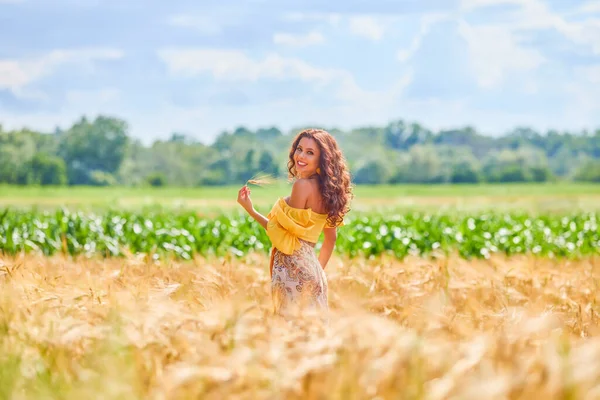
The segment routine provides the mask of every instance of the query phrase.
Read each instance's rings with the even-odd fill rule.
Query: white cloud
[[[600,55],[600,20],[592,14],[600,11],[600,2],[591,0],[581,5],[570,4],[571,8],[563,11],[554,11],[542,0],[462,0],[462,11],[466,13],[479,7],[495,5],[514,5],[498,16],[492,24],[471,26],[463,22],[460,30],[469,43],[472,61],[480,84],[484,86],[492,86],[501,82],[510,71],[533,71],[545,60],[538,50],[521,46],[517,38],[524,33],[546,30],[553,30],[559,33],[573,44],[585,48],[582,53],[588,56]],[[573,78],[564,81],[546,82],[544,89],[564,98],[564,106],[560,113],[539,113],[531,115],[524,111],[521,116],[500,110],[494,111],[495,116],[490,114],[484,117],[506,125],[534,124],[539,129],[584,129],[597,125],[600,105],[597,100],[600,96],[600,65],[572,69]],[[536,92],[540,83],[531,72],[528,79],[521,81],[525,93]]]
[[[583,4],[578,8],[577,13],[587,14],[596,13],[600,13],[600,2],[596,0],[592,0]]]
[[[514,72],[525,72],[534,70],[546,60],[537,50],[524,48],[519,45],[511,32],[497,26],[472,26],[462,20],[459,25],[459,32],[467,41],[472,66],[477,77],[478,82],[481,87],[488,88],[497,86],[503,82],[505,75]]]
[[[587,20],[579,18],[575,21],[569,21],[563,16],[557,13],[552,12],[542,0],[462,0],[461,7],[464,12],[467,12],[477,8],[491,5],[510,4],[519,6],[509,14],[508,22],[498,25],[513,32],[520,30],[525,31],[532,30],[553,29],[559,32],[573,42],[580,45],[589,46],[595,54],[600,54],[600,19],[589,16],[600,7],[597,2],[591,2],[587,3],[581,8],[578,11],[588,16]]]
[[[256,82],[261,79],[281,80],[286,79],[296,79],[315,85],[314,89],[321,92],[326,91],[321,95],[338,100],[339,107],[354,107],[353,109],[371,110],[371,112],[385,104],[391,104],[400,97],[404,90],[412,80],[412,74],[409,70],[396,81],[389,84],[382,90],[365,90],[358,85],[352,73],[343,69],[316,67],[300,59],[283,57],[277,54],[270,54],[261,59],[252,59],[241,51],[233,50],[193,49],[167,49],[159,52],[159,56],[167,65],[169,71],[173,76],[192,77],[201,74],[211,74],[216,81]]]
[[[374,41],[378,41],[382,39],[385,31],[385,25],[381,21],[376,18],[372,16],[353,16],[349,18],[349,24],[351,32],[359,36],[365,37]]]
[[[296,22],[305,22],[309,21],[318,22],[324,22],[328,24],[333,26],[337,26],[341,20],[341,15],[337,13],[314,13],[294,12],[284,14],[283,19],[287,21]]]
[[[121,93],[119,89],[113,88],[103,88],[105,89],[93,90],[73,90],[67,91],[66,96],[67,102],[73,104],[103,105],[116,100]]]
[[[584,20],[572,21],[568,21],[557,13],[553,13],[541,0],[522,0],[518,2],[522,7],[515,14],[515,22],[516,27],[524,30],[550,29],[554,29],[561,33],[566,37],[577,44],[590,46],[595,54],[600,54],[600,19],[595,19],[589,18]]]
[[[44,132],[52,131],[56,127],[67,129],[84,115],[92,119],[101,114],[116,116],[131,122],[131,116],[138,126],[143,118],[138,118],[135,112],[128,108],[131,104],[121,101],[121,91],[116,88],[108,87],[103,89],[93,90],[70,90],[66,92],[66,100],[53,110],[22,111],[14,112],[0,108],[0,122],[8,130],[26,127]],[[170,117],[161,113],[160,118],[165,121],[169,121]],[[158,120],[154,121],[157,125],[162,122],[156,115]],[[140,132],[136,130],[137,137],[140,137]],[[144,118],[150,115],[143,115]]]
[[[568,100],[563,111],[563,118],[572,123],[580,123],[589,119],[593,119],[595,123],[590,125],[593,130],[597,129],[599,121],[597,116],[600,115],[600,102],[597,101],[600,97],[600,65],[594,65],[596,66],[584,67],[576,69],[576,78],[557,85],[563,90],[565,96]]]
[[[590,46],[594,54],[600,55],[600,19],[588,19],[588,20],[576,23],[565,24],[560,31],[576,43]]]
[[[593,54],[600,55],[600,19],[590,17],[591,13],[600,7],[598,2],[589,2],[579,7],[573,6],[572,10],[561,13],[552,11],[542,0],[462,0],[461,5],[463,12],[468,12],[477,8],[495,5],[515,5],[504,13],[505,21],[484,25],[472,25],[462,22],[460,30],[469,44],[472,62],[480,84],[485,87],[494,86],[502,82],[505,72],[533,70],[545,61],[539,50],[522,46],[517,38],[523,33],[549,29],[557,31],[574,44],[589,48]],[[577,19],[568,19],[574,15],[578,15]]]
[[[408,70],[397,80],[389,83],[389,86],[381,90],[365,90],[358,85],[352,74],[347,73],[340,76],[340,83],[338,89],[335,94],[338,99],[342,101],[342,105],[360,108],[364,111],[372,111],[382,107],[390,107],[400,99],[402,94],[405,89],[412,81],[413,77],[412,71]]]
[[[591,66],[576,68],[576,75],[582,78],[589,83],[596,84],[600,84],[600,64]]]
[[[407,62],[415,53],[420,47],[423,39],[427,34],[430,30],[433,25],[448,18],[448,16],[444,14],[427,14],[422,17],[420,23],[420,27],[419,31],[412,40],[410,46],[404,49],[400,49],[397,54],[397,57],[400,62]]]
[[[506,4],[518,4],[522,3],[528,0],[461,0],[461,9],[464,11],[469,11],[477,8],[495,5]]]
[[[24,59],[0,59],[0,88],[5,88],[10,90],[17,95],[25,92],[25,87],[31,83],[45,76],[49,75],[56,69],[67,64],[76,64],[84,68],[93,68],[93,62],[97,60],[108,60],[121,58],[124,55],[122,51],[114,49],[80,49],[76,50],[55,50],[39,57]]]
[[[243,52],[238,50],[204,49],[193,48],[191,49],[163,49],[158,52],[159,57],[166,63],[170,74],[174,76],[189,77],[207,73],[211,74],[216,80],[227,81],[256,81],[260,79],[274,79],[278,80],[289,79],[326,83],[331,81],[341,71],[334,69],[328,69],[315,67],[300,59],[283,57],[277,54],[269,54],[261,60],[256,60],[249,57]]]
[[[286,33],[275,33],[273,36],[273,43],[278,44],[295,47],[303,47],[313,45],[320,44],[324,42],[324,38],[322,34],[318,32],[314,31],[308,33],[304,35],[298,35]]]
[[[191,29],[207,35],[215,35],[221,32],[222,26],[217,19],[206,16],[196,16],[181,14],[183,15],[174,15],[168,18],[167,23],[172,26]]]

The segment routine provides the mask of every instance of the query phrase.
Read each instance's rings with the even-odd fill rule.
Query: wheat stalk
[[[275,183],[275,179],[271,174],[263,173],[259,173],[252,178],[247,181],[247,184],[252,184],[258,186],[262,186],[269,185]]]
[[[45,397],[76,398],[224,399],[323,398],[368,398],[487,399],[600,398],[600,322],[597,309],[597,256],[571,261],[566,269],[552,260],[530,255],[506,257],[494,255],[488,260],[466,260],[452,254],[446,259],[432,260],[410,257],[400,261],[391,256],[348,259],[333,255],[327,270],[330,314],[325,327],[306,314],[286,322],[273,315],[266,255],[256,253],[234,260],[196,257],[192,262],[170,261],[162,264],[135,256],[118,259],[51,257],[31,254],[0,258],[0,398],[24,399]]]

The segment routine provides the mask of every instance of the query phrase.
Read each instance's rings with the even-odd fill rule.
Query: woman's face
[[[307,178],[317,173],[317,169],[319,166],[320,154],[320,150],[315,140],[311,138],[303,137],[300,141],[296,149],[293,157],[297,174],[299,178]]]

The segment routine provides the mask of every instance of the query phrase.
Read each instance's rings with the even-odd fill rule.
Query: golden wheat
[[[271,185],[275,183],[276,183],[276,178],[270,174],[264,173],[259,173],[252,178],[247,181],[247,184],[252,184],[258,186],[262,186]]]
[[[372,260],[349,260],[334,258],[327,269],[331,312],[328,324],[318,324],[307,316],[289,324],[271,315],[267,258],[253,254],[241,260],[196,259],[189,263],[165,262],[158,264],[139,258],[112,260],[49,258],[31,256],[0,259],[0,398],[20,398],[279,399],[517,399],[600,398],[600,353],[597,257],[576,262],[547,260],[526,256],[470,262],[456,257],[431,261],[415,258],[401,262],[385,257]]]

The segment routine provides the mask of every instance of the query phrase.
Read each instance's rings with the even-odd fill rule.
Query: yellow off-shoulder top
[[[267,216],[268,221],[266,231],[274,247],[285,254],[290,255],[301,247],[300,239],[313,243],[317,242],[322,231],[326,227],[331,227],[327,220],[327,214],[320,214],[315,212],[310,209],[301,209],[292,207],[288,205],[284,198],[279,198]],[[338,225],[342,226],[343,222]]]

